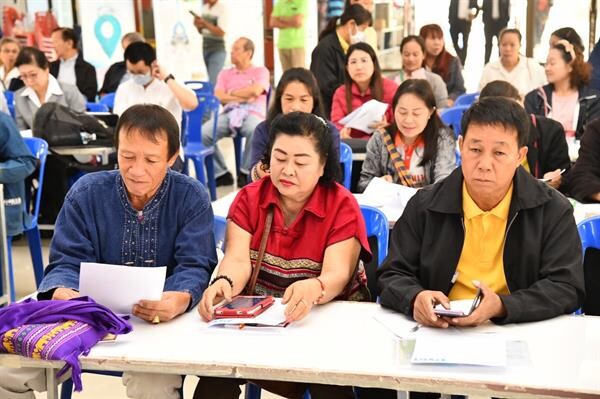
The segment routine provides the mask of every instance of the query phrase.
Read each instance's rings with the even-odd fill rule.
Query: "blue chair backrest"
[[[8,105],[14,105],[14,92],[6,90],[4,93],[5,98]]]
[[[343,165],[343,169],[344,177],[343,184],[349,191],[351,188],[352,163],[352,149],[348,144],[341,142],[340,145],[340,161]]]
[[[444,123],[452,128],[456,137],[458,137],[461,133],[461,123],[462,117],[464,113],[470,106],[464,105],[456,106],[443,110],[440,115],[441,118]]]
[[[454,106],[464,105],[468,105],[469,106],[475,102],[478,98],[480,93],[479,92],[476,92],[472,93],[466,93],[459,96],[454,103]]]
[[[209,112],[213,118],[213,135],[216,131],[216,128],[220,103],[218,99],[215,96],[208,94],[197,95],[198,101],[198,105],[193,111],[185,111],[184,114],[183,140],[184,144],[191,142],[201,142],[201,132],[205,113]]]
[[[86,105],[87,111],[92,112],[110,112],[109,108],[106,104],[90,102],[86,102]]]
[[[111,110],[114,108],[115,94],[116,93],[108,93],[100,98],[99,103],[100,103],[106,106]]]
[[[214,215],[214,221],[213,230],[216,248],[221,249],[224,253],[225,247],[225,240],[226,226],[227,222],[225,217],[219,216]]]
[[[185,85],[191,89],[198,95],[203,94],[203,95],[210,94],[210,95],[214,94],[214,88],[212,84],[208,81],[184,81]]]
[[[46,160],[48,153],[48,145],[46,141],[40,138],[31,137],[33,138],[23,138],[25,143],[33,154],[40,162],[39,169],[38,187],[33,210],[31,213],[31,218],[30,225],[35,227],[38,218],[43,184]]]
[[[389,224],[386,216],[381,210],[367,205],[361,205],[360,208],[366,225],[367,237],[376,236],[378,243],[378,267],[387,256],[388,251],[389,233]]]
[[[590,247],[600,249],[600,216],[596,216],[584,220],[577,225],[577,227],[582,244],[583,255],[585,255],[586,249]]]

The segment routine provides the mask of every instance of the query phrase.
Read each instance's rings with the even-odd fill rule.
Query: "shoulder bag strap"
[[[259,273],[266,248],[269,233],[271,228],[273,217],[273,207],[271,206],[268,210],[267,214],[264,228],[261,240],[258,255],[254,267],[252,271],[251,277],[246,287],[245,291],[246,295],[253,295],[257,279]]]
[[[409,187],[413,187],[412,177],[409,172],[406,168],[398,152],[391,136],[387,130],[380,130],[380,134],[381,134],[393,165],[399,175],[401,184]]]

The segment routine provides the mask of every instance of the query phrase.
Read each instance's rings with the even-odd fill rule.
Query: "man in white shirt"
[[[196,108],[199,103],[195,93],[184,85],[177,82],[172,74],[168,74],[156,61],[156,51],[150,44],[143,42],[137,42],[129,45],[126,49],[124,54],[127,70],[131,78],[118,86],[115,96],[113,112],[118,115],[122,114],[125,110],[134,105],[146,103],[160,105],[172,113],[181,128],[182,116],[182,111],[190,111]]]
[[[73,29],[69,28],[57,28],[52,32],[51,37],[56,54],[58,59],[50,64],[50,72],[59,82],[77,86],[78,90],[84,95],[89,102],[95,102],[97,91],[97,81],[95,68],[89,63],[84,61],[78,50],[79,37]]]

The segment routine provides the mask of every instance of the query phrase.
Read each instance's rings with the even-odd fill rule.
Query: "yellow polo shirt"
[[[348,49],[350,46],[350,44],[345,41],[339,33],[340,32],[336,32],[338,39],[343,50],[344,54],[346,54]]]
[[[464,244],[458,264],[455,284],[449,294],[449,300],[471,299],[475,296],[476,288],[472,285],[472,280],[479,280],[487,285],[498,294],[509,294],[504,272],[503,257],[503,251],[507,220],[513,189],[512,184],[504,197],[497,206],[487,212],[480,209],[470,196],[463,182],[462,192],[465,234]]]

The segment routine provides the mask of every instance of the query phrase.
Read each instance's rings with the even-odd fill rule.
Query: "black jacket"
[[[127,71],[125,61],[121,61],[115,63],[111,65],[104,76],[103,85],[100,91],[99,95],[116,92],[121,80]]]
[[[573,216],[573,209],[568,200],[557,191],[534,178],[519,166],[513,181],[513,194],[509,211],[503,258],[505,277],[511,294],[500,296],[506,310],[506,316],[493,321],[499,324],[534,321],[547,319],[576,310],[583,303],[584,291],[581,244]],[[463,174],[462,169],[458,168],[442,182],[422,188],[408,203],[402,216],[393,229],[390,244],[390,252],[378,272],[378,284],[381,305],[412,316],[414,298],[422,290],[436,290],[448,295],[453,285],[451,281],[458,264],[464,240],[462,197]]]
[[[459,0],[451,0],[449,8],[449,21],[450,25],[461,23],[466,23],[470,26],[472,21],[468,20],[463,20],[458,18],[458,8]],[[476,9],[476,13],[474,17],[475,19],[479,11],[479,9],[477,4],[477,0],[469,0],[469,4],[468,6],[469,10]]]
[[[531,114],[531,117],[536,119],[530,121],[530,129],[527,158],[531,174],[537,178],[542,178],[545,173],[558,169],[568,169],[570,166],[570,159],[564,130],[561,123],[545,117]]]
[[[483,13],[482,15],[483,23],[487,25],[488,23],[496,24],[499,26],[506,26],[510,18],[509,12],[510,10],[510,0],[499,0],[499,19],[493,19],[493,0],[484,0],[481,9]]]
[[[97,82],[96,71],[93,65],[83,60],[83,58],[80,53],[76,60],[75,65],[76,85],[78,89],[86,98],[88,102],[96,102],[97,86]],[[50,73],[57,78],[59,73],[60,65],[60,59],[50,63]]]
[[[579,104],[580,106],[576,130],[576,136],[579,140],[583,134],[586,124],[587,123],[600,116],[600,92],[588,87],[581,87],[579,90]],[[528,93],[525,98],[525,111],[536,115],[547,116],[552,109],[552,102],[553,84],[547,84]]]
[[[312,52],[310,69],[316,78],[321,92],[326,119],[330,119],[331,108],[333,95],[336,89],[344,83],[345,77],[345,54],[338,39],[335,31],[322,38]]]
[[[600,118],[587,125],[586,132],[583,136],[579,152],[579,156],[577,161],[566,177],[567,181],[566,185],[567,189],[571,196],[581,202],[589,202],[591,195],[600,192]]]

